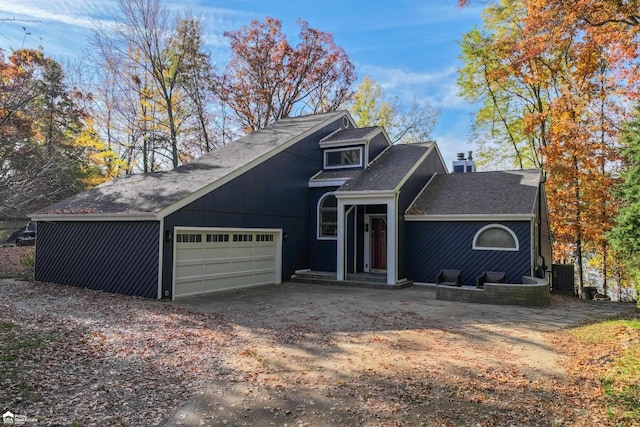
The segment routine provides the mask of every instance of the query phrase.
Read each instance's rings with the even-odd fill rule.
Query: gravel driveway
[[[574,426],[607,425],[606,415],[599,419],[589,389],[562,369],[569,361],[554,351],[550,339],[563,327],[638,310],[633,305],[589,301],[553,296],[550,308],[479,305],[436,301],[433,287],[416,287],[393,291],[287,283],[168,302],[122,296],[71,287],[0,279],[0,409],[38,419],[38,425],[128,426],[183,425],[319,426],[440,425],[507,425]]]
[[[211,383],[171,418],[167,425],[394,425],[506,425],[592,425],[588,407],[580,405],[582,396],[561,396],[559,389],[571,389],[563,369],[564,358],[553,351],[546,338],[549,333],[592,319],[611,317],[637,310],[634,305],[580,300],[575,298],[554,296],[550,308],[539,308],[470,304],[436,301],[434,287],[415,287],[394,291],[307,285],[291,283],[278,287],[264,287],[181,300],[173,303],[199,312],[220,314],[234,325],[243,344],[238,354],[226,360],[229,378],[222,377]]]

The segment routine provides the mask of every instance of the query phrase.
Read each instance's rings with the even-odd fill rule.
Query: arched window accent
[[[510,228],[500,224],[491,224],[481,228],[474,236],[472,249],[478,250],[519,251],[519,242],[517,236]]]
[[[337,239],[337,199],[333,193],[327,193],[321,197],[318,203],[318,239]]]

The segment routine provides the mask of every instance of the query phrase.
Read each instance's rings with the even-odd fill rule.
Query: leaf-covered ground
[[[38,425],[126,426],[181,425],[315,425],[570,426],[615,425],[609,417],[598,370],[614,360],[608,350],[573,338],[563,327],[578,322],[636,311],[630,306],[590,304],[572,298],[554,297],[550,308],[538,309],[460,304],[434,301],[432,290],[415,288],[387,293],[375,290],[311,287],[294,284],[221,296],[199,307],[114,295],[70,287],[0,279],[0,409],[40,419]]]
[[[25,262],[28,258],[33,256],[34,248],[33,246],[16,247],[14,246],[9,246],[5,247],[0,247],[0,278],[16,277],[27,278],[31,278],[31,270]]]

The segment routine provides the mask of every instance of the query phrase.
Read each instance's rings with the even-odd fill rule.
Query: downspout
[[[165,240],[164,221],[164,217],[161,217],[159,223],[159,238],[158,261],[158,272],[157,295],[157,299],[161,299],[164,298],[163,291],[163,265],[164,259],[163,255]]]
[[[542,253],[542,237],[541,239],[542,231],[542,212],[543,190],[543,186],[546,181],[546,174],[543,173],[543,177],[539,185],[538,211],[538,230],[537,234],[538,242],[538,254],[542,260],[542,265],[539,267],[542,267],[542,277],[540,278],[545,278],[546,272],[547,267],[545,258]]]

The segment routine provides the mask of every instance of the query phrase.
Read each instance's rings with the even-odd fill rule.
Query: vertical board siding
[[[406,223],[408,244],[408,278],[416,282],[435,283],[436,276],[440,269],[458,269],[462,271],[463,285],[475,285],[475,278],[484,271],[506,271],[508,283],[522,283],[522,276],[530,275],[531,261],[530,251],[531,239],[531,227],[530,222],[494,222],[509,227],[517,236],[519,240],[519,251],[496,251],[476,250],[472,249],[473,238],[479,229],[493,222],[416,222],[410,221]]]
[[[371,162],[387,148],[389,147],[389,142],[383,133],[379,133],[379,134],[372,138],[372,139],[369,143],[369,147],[368,149],[369,153],[368,162]]]
[[[354,209],[347,215],[346,226],[347,233],[346,240],[346,269],[347,273],[356,273],[356,262],[355,258],[356,254],[356,237],[354,234],[356,230],[355,229],[356,224],[355,220],[356,216],[356,210]]]
[[[287,238],[283,240],[282,269],[282,280],[288,280],[297,269],[310,268],[309,244],[310,216],[308,179],[322,169],[322,153],[319,147],[319,140],[341,127],[342,117],[326,126],[250,170],[165,218],[164,223],[165,230],[172,232],[175,226],[246,228],[267,228],[282,229]],[[171,290],[173,258],[173,245],[165,243],[163,255],[163,293]]]
[[[407,239],[407,224],[404,220],[404,214],[414,200],[435,173],[441,174],[445,174],[446,171],[440,159],[436,150],[431,150],[427,156],[412,175],[403,186],[400,191],[397,216],[398,220],[398,234],[397,239],[398,243],[397,254],[398,254],[397,271],[398,279],[406,278],[409,273],[409,262]]]
[[[322,188],[311,188],[309,206],[310,211],[309,246],[309,268],[314,271],[336,272],[337,246],[337,240],[317,240],[317,223],[318,219],[317,204],[320,198],[326,193],[335,191],[338,187],[326,187]]]
[[[35,280],[49,282],[110,292],[152,298],[156,298],[158,285],[159,222],[150,221],[146,222],[38,222],[38,236],[35,259]]]

